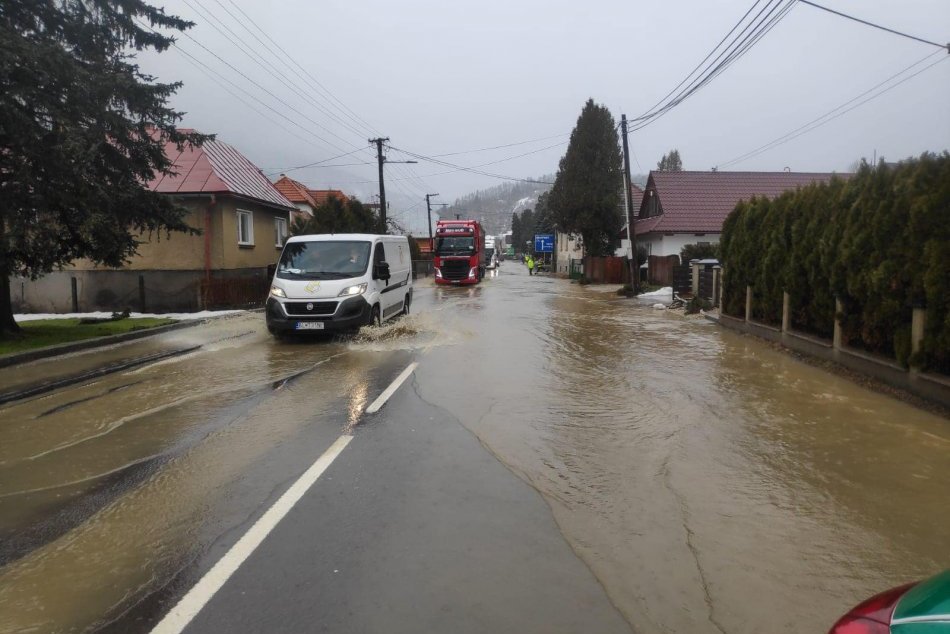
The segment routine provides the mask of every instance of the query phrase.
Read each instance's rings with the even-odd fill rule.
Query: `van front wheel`
[[[370,318],[369,325],[373,327],[381,327],[381,317],[380,308],[378,304],[377,304],[372,307]]]

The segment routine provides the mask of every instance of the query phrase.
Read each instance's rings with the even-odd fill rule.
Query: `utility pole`
[[[369,143],[375,143],[377,147],[378,170],[379,176],[380,217],[381,233],[386,233],[386,204],[383,169],[385,158],[383,152],[383,143],[389,141],[389,137],[370,139]]]
[[[628,229],[628,236],[631,252],[630,263],[631,285],[632,289],[635,294],[639,291],[639,268],[635,235],[633,205],[632,201],[628,138],[627,118],[623,113],[621,122],[623,141],[624,182],[625,192],[626,210]]]
[[[430,197],[440,196],[438,193],[430,194],[427,193],[425,197],[427,206],[428,230],[430,244],[430,248],[434,251],[434,247],[432,231],[431,218],[431,204]]]

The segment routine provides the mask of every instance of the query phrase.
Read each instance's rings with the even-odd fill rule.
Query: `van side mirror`
[[[384,280],[384,281],[388,282],[391,276],[390,271],[389,264],[384,261],[376,264],[375,267],[375,278]]]

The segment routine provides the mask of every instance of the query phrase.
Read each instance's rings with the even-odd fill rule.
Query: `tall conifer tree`
[[[594,256],[610,255],[617,244],[621,225],[622,179],[621,153],[616,124],[607,107],[595,104],[591,98],[585,105],[573,130],[567,152],[560,162],[556,179],[548,201],[552,216],[559,230],[581,235],[586,254]]]
[[[0,335],[18,330],[12,314],[9,278],[13,275],[38,277],[82,257],[107,266],[120,266],[136,251],[138,235],[193,231],[184,221],[185,210],[166,197],[147,190],[143,184],[158,174],[169,174],[172,166],[162,150],[166,141],[199,144],[207,137],[174,129],[182,114],[166,105],[180,84],[157,83],[134,63],[134,52],[149,49],[164,51],[174,40],[140,25],[182,30],[193,25],[139,0],[4,0],[0,5],[0,246]]]

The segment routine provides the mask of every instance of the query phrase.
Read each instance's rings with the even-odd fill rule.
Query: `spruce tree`
[[[665,154],[658,163],[657,166],[658,171],[683,171],[682,162],[678,150],[674,149],[669,152],[670,153]]]
[[[200,144],[207,136],[175,130],[181,115],[166,104],[181,84],[157,83],[134,63],[135,52],[147,49],[165,50],[174,40],[140,25],[182,30],[193,25],[138,0],[5,0],[0,5],[0,152],[0,335],[18,330],[12,314],[9,278],[14,275],[38,277],[82,257],[107,266],[120,266],[137,251],[137,236],[195,231],[184,222],[185,210],[168,198],[143,187],[154,175],[171,173],[172,165],[163,150],[165,142]]]
[[[610,255],[617,244],[621,225],[621,203],[622,185],[621,154],[616,124],[608,109],[589,99],[585,105],[572,132],[567,152],[560,162],[558,172],[548,202],[552,216],[559,230],[581,235],[586,254],[593,256]]]

